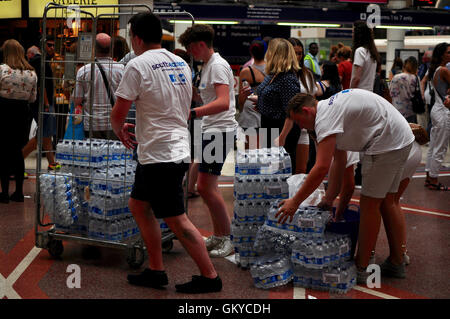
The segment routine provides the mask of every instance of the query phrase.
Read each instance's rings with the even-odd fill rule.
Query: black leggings
[[[25,138],[28,134],[26,131],[28,111],[28,105],[27,101],[0,98],[0,147],[2,154],[0,157],[0,176],[2,191],[3,194],[8,194],[9,190],[9,177],[12,173],[15,177],[16,183],[16,193],[23,194],[23,186],[25,166],[22,151],[24,146]]]
[[[261,114],[261,128],[265,128],[267,132],[267,136],[265,141],[263,145],[268,145],[265,147],[270,147],[273,145],[273,141],[278,137],[282,130],[284,125],[285,119],[279,120],[269,118]],[[298,125],[294,123],[293,127],[287,136],[284,147],[289,154],[291,159],[292,167],[292,171],[295,175],[296,165],[296,153],[298,141],[301,131]],[[279,130],[276,134],[271,132],[271,128],[276,128]]]

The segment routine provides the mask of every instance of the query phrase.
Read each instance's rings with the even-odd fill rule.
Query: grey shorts
[[[404,167],[409,155],[412,145],[411,144],[401,149],[392,151],[385,153],[374,155],[364,155],[362,159],[362,181],[361,194],[368,197],[377,198],[385,198],[388,193],[396,193],[402,178]]]

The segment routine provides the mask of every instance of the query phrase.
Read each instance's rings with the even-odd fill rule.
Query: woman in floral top
[[[414,92],[416,88],[418,79],[417,74],[418,64],[417,59],[411,56],[405,60],[403,72],[395,75],[390,83],[390,92],[392,99],[392,103],[402,115],[406,118],[408,122],[413,123],[417,123],[417,119],[416,115],[413,110],[412,105],[411,99],[413,98]]]
[[[28,132],[26,131],[28,110],[28,103],[35,101],[36,97],[37,83],[37,76],[32,66],[26,61],[24,49],[17,40],[11,39],[4,42],[2,47],[3,53],[3,64],[0,65],[0,148],[4,154],[0,158],[0,178],[1,184],[0,203],[8,203],[10,200],[20,202],[24,202],[23,189],[24,171],[25,167],[22,152],[22,148],[27,140]],[[12,173],[15,177],[16,181],[16,191],[9,197],[9,177]]]

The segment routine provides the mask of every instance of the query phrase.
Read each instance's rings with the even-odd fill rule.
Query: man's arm
[[[210,103],[207,104],[200,107],[195,107],[196,116],[199,117],[216,114],[226,111],[229,109],[230,100],[229,95],[229,85],[223,84],[215,84],[216,99]]]
[[[317,151],[316,162],[313,168],[312,168],[305,181],[294,197],[283,201],[279,204],[282,206],[276,215],[279,219],[279,223],[286,223],[288,216],[292,222],[292,216],[293,216],[302,202],[308,198],[320,185],[329,170],[335,149],[336,143],[336,133],[327,137],[320,142],[317,147]]]
[[[134,140],[135,136],[134,134],[128,131],[128,129],[134,127],[134,125],[130,123],[125,123],[125,120],[131,106],[132,101],[127,100],[118,96],[114,106],[111,112],[111,122],[112,128],[117,137],[121,140],[124,145],[125,146],[130,149],[135,147],[134,145],[138,143]]]
[[[334,201],[340,192],[342,184],[345,169],[347,161],[347,155],[346,151],[339,150],[335,150],[333,161],[329,172],[329,176],[328,181],[329,181],[327,190],[324,197],[321,201],[322,206],[326,206],[331,207]]]

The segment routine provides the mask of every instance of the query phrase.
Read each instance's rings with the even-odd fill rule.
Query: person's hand
[[[325,210],[332,210],[333,201],[331,201],[323,197],[317,206],[319,208]]]
[[[284,146],[285,144],[285,139],[287,139],[283,136],[281,135],[274,140],[274,145],[277,146]]]
[[[239,94],[245,97],[246,98],[252,94],[252,90],[250,86],[244,86],[240,89]]]
[[[282,224],[284,224],[287,220],[289,217],[289,222],[292,222],[293,218],[293,216],[297,210],[300,204],[295,201],[294,198],[290,198],[280,202],[279,206],[280,208],[275,216],[277,218],[278,216],[278,222]]]
[[[128,123],[124,123],[121,130],[120,129],[118,137],[126,148],[130,149],[134,149],[135,147],[138,143],[135,139],[135,134],[129,131],[130,128],[134,128],[135,126],[134,124]]]
[[[82,120],[82,116],[83,110],[82,112],[82,107],[83,106],[79,105],[75,107],[74,112],[74,116],[73,121],[75,125],[77,125],[81,123],[83,119]]]
[[[447,95],[445,98],[444,102],[444,106],[450,109],[450,95]]]

